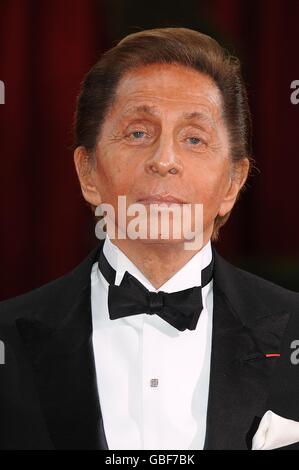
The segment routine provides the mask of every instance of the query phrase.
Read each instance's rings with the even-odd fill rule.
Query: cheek
[[[227,165],[224,164],[219,167],[202,168],[197,171],[197,175],[194,179],[194,172],[193,175],[193,185],[195,188],[196,200],[202,202],[204,206],[204,214],[216,216],[220,205],[225,194],[228,180],[228,174]]]
[[[216,196],[223,191],[226,182],[228,177],[227,165],[223,164],[221,165],[207,165],[204,167],[202,166],[195,171],[194,172],[194,167],[190,173],[190,176],[198,190],[200,192],[204,195],[205,194],[208,196]]]
[[[126,195],[128,192],[134,178],[132,176],[132,170],[127,163],[119,158],[113,158],[113,155],[102,155],[97,160],[97,185],[102,196],[106,201],[116,199],[118,195]]]

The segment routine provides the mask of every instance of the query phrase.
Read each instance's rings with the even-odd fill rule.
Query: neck
[[[134,240],[126,239],[118,239],[116,238],[110,241],[115,245],[130,259],[152,284],[157,289],[159,288],[178,271],[198,252],[202,249],[202,247],[196,250],[186,250],[184,247],[184,242],[177,241],[169,243],[164,242],[151,242],[138,239]],[[203,236],[203,247],[207,244],[211,237]]]

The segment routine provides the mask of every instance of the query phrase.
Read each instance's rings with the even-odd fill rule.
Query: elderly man
[[[70,273],[40,288],[1,304],[1,339],[5,347],[5,362],[1,367],[1,393],[0,447],[4,449],[204,449],[299,448],[299,406],[296,398],[299,382],[294,342],[299,335],[298,295],[231,265],[218,254],[213,243],[230,213],[247,178],[251,166],[250,117],[245,89],[238,60],[230,55],[213,39],[198,32],[182,28],[166,28],[138,32],[127,37],[106,53],[85,78],[77,104],[74,160],[84,198],[95,209],[105,204],[114,210],[114,222],[105,214],[106,236],[81,264]],[[165,237],[159,224],[158,236],[133,237],[126,230],[132,220],[118,210],[119,197],[124,197],[126,209],[133,206],[145,208],[146,229],[163,214],[169,216],[169,232]],[[191,227],[188,233],[173,236],[188,207]],[[190,235],[199,236],[201,243],[185,247]],[[201,218],[197,218],[197,208],[202,208]]]

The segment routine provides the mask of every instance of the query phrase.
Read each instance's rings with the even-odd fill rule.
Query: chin
[[[180,245],[185,242],[189,240],[187,240],[183,238],[177,239],[179,238],[174,238],[164,239],[160,237],[156,238],[152,239],[148,238],[144,239],[136,239],[140,242],[146,245],[158,245],[166,247],[169,246],[169,247],[177,245]]]

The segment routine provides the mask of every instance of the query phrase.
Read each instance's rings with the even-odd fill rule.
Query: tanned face
[[[95,151],[96,164],[87,182],[81,175],[80,166],[85,150],[80,146],[75,153],[75,159],[84,197],[92,204],[109,203],[116,209],[119,195],[126,196],[128,205],[158,194],[171,195],[182,203],[203,203],[204,241],[208,240],[212,234],[214,222],[217,215],[224,216],[233,207],[239,190],[246,178],[248,169],[247,159],[243,159],[243,164],[236,179],[230,153],[229,138],[222,113],[222,101],[220,91],[209,77],[192,69],[173,64],[154,64],[135,69],[127,73],[121,80],[117,88],[116,97],[104,121]]]

